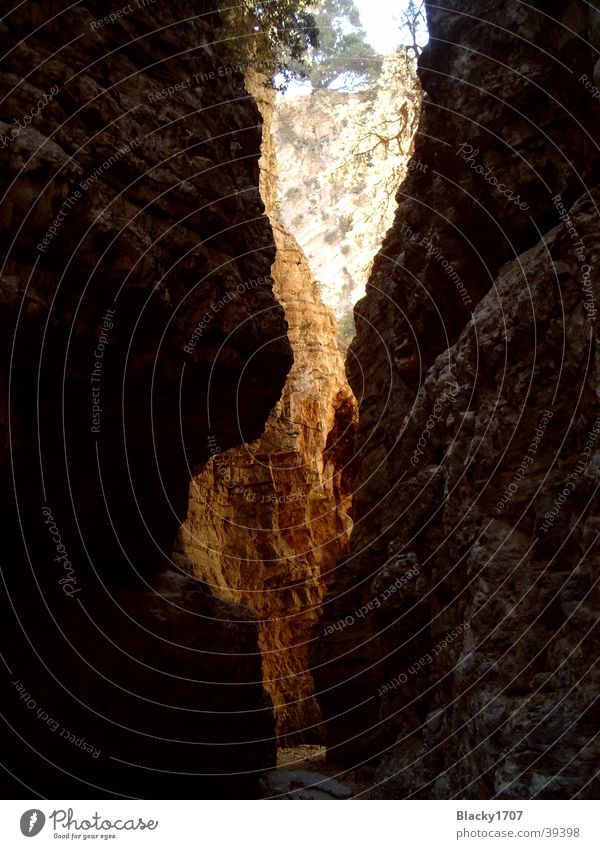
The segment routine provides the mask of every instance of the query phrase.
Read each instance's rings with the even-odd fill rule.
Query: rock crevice
[[[277,165],[270,131],[274,92],[255,76],[248,75],[246,84],[258,101],[264,121],[261,190],[273,228],[276,255],[272,271],[275,295],[284,307],[294,359],[281,399],[273,409],[261,438],[225,452],[213,442],[211,461],[191,482],[189,513],[180,533],[179,545],[194,565],[195,573],[213,587],[215,592],[251,608],[258,616],[265,685],[274,702],[277,731],[280,745],[321,740],[320,716],[308,659],[312,625],[317,620],[329,573],[346,550],[350,529],[355,403],[344,374],[343,357],[338,345],[335,319],[323,303],[301,248],[276,218]]]
[[[597,364],[598,242],[598,112],[580,77],[594,78],[599,14],[580,2],[553,4],[549,12],[535,6],[446,1],[428,5],[430,42],[420,59],[419,73],[425,94],[413,159],[399,192],[397,217],[375,262],[365,298],[356,308],[357,335],[348,360],[348,375],[360,402],[353,534],[349,555],[338,565],[317,630],[313,665],[331,758],[352,764],[370,759],[379,764],[374,795],[384,797],[489,798],[594,797],[598,751],[591,717],[598,684],[591,659],[598,575],[597,520],[599,402]],[[406,579],[401,588],[384,599],[396,575]]]

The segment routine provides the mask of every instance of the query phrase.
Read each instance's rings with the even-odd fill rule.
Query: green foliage
[[[356,330],[354,316],[354,309],[350,305],[338,319],[338,340],[342,348],[345,349],[349,346],[356,334]]]
[[[414,59],[418,59],[423,47],[421,41],[426,30],[426,19],[425,4],[424,0],[409,0],[408,5],[400,20],[402,27],[402,31],[407,35],[409,40],[404,46],[407,51],[411,53]]]
[[[353,0],[265,0],[261,3],[253,3],[248,0],[241,0],[240,4],[221,10],[222,27],[221,36],[226,38],[226,49],[231,61],[237,64],[248,66],[269,77],[278,74],[282,82],[279,88],[285,88],[293,78],[308,78],[314,90],[329,88],[336,81],[342,80],[345,89],[357,88],[377,78],[381,68],[381,59],[365,39],[365,33],[361,26],[359,12]]]
[[[297,68],[308,76],[314,90],[327,89],[337,80],[343,78],[344,88],[356,88],[376,78],[381,70],[381,60],[377,53],[366,41],[366,35],[361,25],[359,12],[353,0],[322,0],[313,6],[313,13],[318,31],[318,43],[308,50],[309,67]]]
[[[227,39],[227,51],[232,60],[244,66],[251,66],[257,71],[270,77],[279,72],[287,83],[292,77],[305,75],[303,59],[309,49],[317,46],[317,32],[315,19],[309,10],[311,5],[310,0],[267,0],[261,3],[254,3],[249,0],[242,0],[239,4],[221,10],[222,27],[221,36]]]

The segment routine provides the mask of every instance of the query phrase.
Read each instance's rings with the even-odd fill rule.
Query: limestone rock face
[[[346,550],[351,526],[350,501],[353,473],[353,441],[355,426],[355,402],[344,375],[343,357],[337,345],[335,319],[322,302],[302,251],[288,232],[272,218],[276,255],[272,271],[275,295],[284,308],[294,360],[280,401],[274,406],[261,439],[225,452],[215,439],[207,446],[213,457],[191,483],[189,513],[180,534],[179,546],[194,565],[195,573],[210,585],[215,593],[248,606],[258,615],[265,686],[273,699],[279,742],[312,742],[320,740],[320,712],[313,697],[314,685],[309,669],[308,652],[312,627],[318,616],[330,571]],[[247,84],[258,100],[265,122],[260,188],[270,214],[276,193],[276,166],[269,131],[273,97],[258,79],[249,77]]]
[[[2,23],[3,85],[0,225],[6,251],[0,300],[2,363],[1,387],[12,394],[2,413],[4,452],[9,409],[13,453],[2,456],[2,467],[14,476],[16,505],[7,502],[7,583],[12,603],[4,602],[10,674],[48,716],[102,751],[97,761],[61,737],[18,700],[18,683],[5,696],[12,730],[2,747],[20,797],[24,775],[37,779],[27,792],[78,798],[108,794],[164,795],[165,781],[176,795],[253,795],[260,770],[274,764],[274,716],[262,686],[257,623],[251,611],[216,598],[191,573],[190,565],[170,558],[174,539],[186,513],[191,473],[209,458],[208,435],[224,449],[259,437],[293,361],[282,307],[275,297],[270,271],[275,255],[272,230],[257,187],[262,122],[255,102],[219,44],[219,17],[214,3],[139,4],[110,22],[102,3],[84,2],[68,9],[57,3],[24,4]],[[207,333],[198,330],[206,313],[217,304]],[[239,286],[245,297],[224,298]]]
[[[599,567],[597,491],[600,480],[600,404],[597,339],[599,223],[598,216],[598,110],[584,81],[592,79],[599,34],[598,15],[581,2],[566,2],[543,8],[447,0],[428,9],[431,40],[419,63],[426,96],[411,169],[399,191],[397,216],[374,266],[366,297],[356,308],[358,334],[347,363],[351,384],[360,400],[355,520],[349,556],[339,564],[316,632],[313,667],[331,757],[352,764],[368,757],[380,762],[373,796],[459,798],[597,797],[598,747],[593,713],[598,684],[593,643]]]
[[[280,169],[279,197],[282,220],[300,244],[319,283],[323,299],[342,321],[363,294],[374,257],[394,217],[396,187],[405,174],[418,121],[421,92],[412,64],[395,55],[384,59],[381,75],[368,90],[354,92],[316,90],[309,94],[278,94],[274,123]]]

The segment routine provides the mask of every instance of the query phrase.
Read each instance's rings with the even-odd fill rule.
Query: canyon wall
[[[384,57],[380,77],[368,88],[357,92],[321,89],[302,94],[291,91],[278,95],[274,126],[280,169],[279,209],[284,224],[292,231],[306,254],[326,304],[334,309],[339,320],[350,316],[355,303],[363,295],[373,260],[394,217],[396,188],[405,174],[418,119],[421,94],[413,62],[399,53]]]
[[[272,411],[261,439],[225,452],[214,438],[208,445],[213,457],[191,483],[188,517],[180,533],[179,547],[194,565],[195,573],[219,595],[255,610],[259,621],[264,683],[274,702],[277,735],[281,743],[318,742],[321,734],[319,709],[313,697],[314,685],[309,669],[308,649],[329,573],[346,550],[351,524],[352,453],[355,424],[355,402],[346,380],[335,320],[323,304],[303,252],[276,218],[277,166],[271,133],[274,93],[255,75],[247,74],[247,86],[258,102],[264,121],[260,187],[273,226],[276,255],[272,271],[275,295],[284,307],[294,362],[280,400]],[[234,292],[236,298],[247,298],[246,291]]]
[[[599,227],[598,109],[600,14],[583,2],[491,4],[482,0],[446,0],[427,6],[430,42],[420,59],[419,74],[425,95],[411,168],[397,195],[398,213],[374,265],[366,296],[356,307],[357,336],[348,359],[348,375],[360,403],[353,532],[350,554],[338,564],[315,636],[313,668],[331,758],[349,765],[377,763],[374,797],[494,798],[597,798],[598,746],[594,707],[600,681],[594,665],[597,627],[599,556],[600,402],[597,338]]]
[[[274,716],[263,686],[256,616],[198,580],[188,559],[171,554],[178,528],[186,517],[190,479],[210,457],[209,439],[225,449],[259,438],[272,407],[279,400],[292,359],[283,310],[273,291],[274,238],[258,189],[261,117],[240,70],[228,62],[215,3],[133,3],[111,17],[102,3],[84,2],[74,5],[25,3],[2,19],[2,91],[0,132],[3,157],[0,216],[4,248],[0,304],[2,327],[3,448],[6,584],[3,604],[5,716],[2,747],[7,772],[5,795],[92,798],[103,795],[181,797],[254,795],[259,772],[275,762]],[[207,332],[198,332],[205,313],[220,303]],[[229,301],[227,293],[240,287],[246,295]]]

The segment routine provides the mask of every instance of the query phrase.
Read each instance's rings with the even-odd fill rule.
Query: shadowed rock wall
[[[8,793],[90,798],[105,794],[164,797],[166,785],[175,796],[253,795],[259,771],[274,763],[273,711],[263,689],[256,617],[248,609],[221,601],[194,577],[190,563],[170,555],[177,530],[186,515],[190,477],[211,456],[206,444],[210,433],[223,448],[257,438],[280,394],[292,361],[283,310],[274,296],[270,269],[275,257],[273,234],[257,187],[262,119],[239,70],[228,64],[214,3],[135,4],[111,21],[103,3],[84,2],[67,9],[53,2],[23,5],[4,19],[1,31],[3,99],[0,113],[3,154],[0,218],[4,244],[1,309],[2,385],[10,394],[11,455],[5,429],[3,471],[13,476],[17,507],[7,498],[6,580],[10,601],[5,600],[7,737],[2,747],[12,778]],[[206,310],[229,290],[261,277],[265,283],[220,311],[204,337],[194,332]],[[83,750],[83,737],[100,755]]]
[[[427,7],[431,40],[420,59],[419,75],[426,93],[410,174],[399,189],[397,217],[375,262],[366,297],[356,306],[357,335],[348,360],[349,380],[361,402],[351,554],[339,564],[318,630],[313,665],[331,758],[354,764],[369,757],[379,763],[375,796],[458,798],[590,797],[598,793],[594,709],[599,680],[594,666],[599,573],[597,489],[600,478],[600,408],[597,339],[599,221],[597,184],[599,175],[597,83],[598,13],[582,2],[496,4],[447,0]]]

